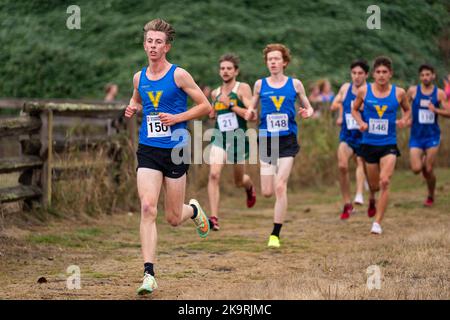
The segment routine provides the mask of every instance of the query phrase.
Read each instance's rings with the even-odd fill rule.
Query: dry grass
[[[426,192],[422,179],[407,172],[396,172],[392,186],[393,192],[384,225],[385,233],[381,236],[369,235],[370,223],[363,206],[348,222],[341,222],[338,217],[341,207],[339,191],[335,186],[307,189],[297,185],[298,191],[289,193],[289,215],[282,231],[282,247],[278,250],[268,250],[265,243],[271,230],[273,200],[260,197],[254,209],[245,209],[243,192],[234,189],[221,199],[222,231],[213,233],[205,240],[199,239],[190,221],[178,228],[172,228],[164,221],[162,211],[158,219],[159,242],[156,269],[159,288],[150,299],[450,299],[450,254],[450,226],[448,215],[450,204],[450,169],[440,169],[439,173],[437,203],[433,209],[424,209],[421,204]],[[92,216],[84,215],[57,221],[53,219],[43,226],[5,227],[0,234],[0,299],[135,299],[135,290],[140,283],[142,268],[139,240],[139,213]],[[82,290],[66,290],[66,267],[74,264],[80,266]],[[368,266],[378,265],[382,273],[381,289],[369,291],[366,286]],[[37,279],[44,275],[49,282],[38,285]]]

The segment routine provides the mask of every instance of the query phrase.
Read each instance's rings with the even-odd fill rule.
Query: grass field
[[[383,225],[385,233],[381,236],[369,235],[371,222],[366,213],[366,206],[358,207],[358,212],[346,222],[338,220],[341,206],[338,185],[320,188],[299,189],[296,193],[289,193],[289,214],[281,234],[282,248],[275,250],[265,248],[272,225],[273,199],[263,199],[259,194],[256,206],[250,210],[245,207],[244,195],[237,191],[223,198],[221,204],[221,231],[211,233],[206,240],[199,239],[190,220],[178,228],[170,227],[164,220],[161,212],[158,223],[158,260],[155,266],[159,288],[151,297],[139,298],[134,293],[141,281],[142,271],[139,237],[139,216],[137,212],[92,217],[81,215],[62,219],[54,218],[39,225],[15,216],[14,227],[8,219],[3,219],[0,234],[0,299],[327,299],[450,299],[450,169],[439,169],[436,207],[427,210],[421,206],[426,194],[425,185],[421,178],[405,171],[396,172],[392,186],[393,191],[388,211]],[[81,271],[81,290],[66,289],[67,269],[71,265],[78,265]],[[367,268],[373,265],[380,267],[382,276],[380,290],[367,290]],[[42,276],[47,282],[37,283]]]

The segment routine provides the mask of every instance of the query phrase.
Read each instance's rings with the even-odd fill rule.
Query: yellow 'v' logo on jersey
[[[286,96],[281,96],[277,97],[275,96],[270,96],[271,99],[275,106],[277,110],[278,111],[279,111],[284,101],[285,97]]]
[[[381,108],[379,105],[375,105],[376,110],[379,117],[382,118],[385,112],[388,107],[387,105],[383,105]]]
[[[149,91],[151,92],[147,92],[148,95],[155,109],[157,109],[158,108],[160,99],[162,95],[163,91],[157,91],[156,94],[156,98],[153,91]]]

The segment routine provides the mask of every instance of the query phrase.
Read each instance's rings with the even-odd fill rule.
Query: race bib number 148
[[[389,124],[389,120],[387,119],[370,119],[369,122],[369,133],[379,135],[388,135]]]

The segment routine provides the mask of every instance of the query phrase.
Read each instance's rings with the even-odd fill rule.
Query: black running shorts
[[[147,168],[157,170],[162,172],[164,177],[175,178],[179,178],[183,176],[188,171],[189,165],[185,163],[177,164],[174,163],[171,156],[173,150],[182,157],[183,155],[183,149],[181,148],[174,149],[170,148],[161,148],[148,146],[143,144],[139,144],[137,152],[138,168]]]
[[[259,152],[260,160],[266,163],[270,164],[275,161],[279,158],[288,157],[295,157],[300,150],[296,135],[292,135],[282,136],[278,137],[279,141],[278,146],[277,144],[273,150],[272,147],[272,137],[259,137],[258,140]],[[278,156],[277,158],[275,152],[278,151]],[[265,150],[264,143],[267,147],[267,150]]]
[[[381,158],[382,158],[387,155],[391,154],[396,155],[398,158],[401,154],[397,146],[398,145],[393,145],[379,146],[363,144],[361,146],[361,156],[367,163],[374,164],[379,163]]]

